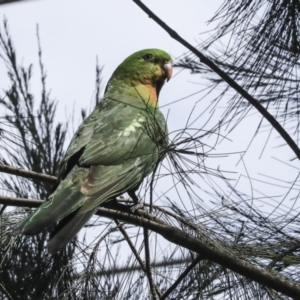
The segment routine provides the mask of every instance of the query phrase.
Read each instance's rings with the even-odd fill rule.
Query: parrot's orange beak
[[[163,66],[163,69],[165,73],[165,77],[167,80],[168,82],[172,76],[173,70],[172,66],[170,62],[166,61]]]

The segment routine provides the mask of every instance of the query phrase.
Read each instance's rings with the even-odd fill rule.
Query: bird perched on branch
[[[98,206],[126,192],[137,202],[135,193],[144,178],[154,170],[158,162],[162,159],[164,150],[168,143],[166,121],[159,109],[158,100],[160,91],[164,83],[169,80],[172,74],[172,61],[170,55],[160,49],[147,49],[135,53],[124,60],[114,72],[107,85],[104,96],[101,102],[79,127],[70,144],[62,162],[59,175],[59,184],[56,189],[40,207],[31,215],[25,219],[12,231],[12,235],[23,234],[32,236],[60,222],[46,246],[50,254],[55,253],[67,244],[91,218],[97,210]]]

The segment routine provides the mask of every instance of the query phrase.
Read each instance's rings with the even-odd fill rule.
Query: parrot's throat
[[[143,100],[145,102],[149,105],[155,107],[159,106],[158,105],[158,95],[156,87],[153,87],[155,86],[148,84],[150,85],[140,84],[142,85],[137,85],[134,87],[136,91]]]
[[[148,105],[150,105],[154,107],[158,107],[158,104],[159,94],[164,83],[164,80],[159,80],[154,83],[142,84],[135,85],[135,88],[138,93]]]
[[[162,78],[162,80],[157,80],[154,82],[151,80],[147,80],[139,81],[141,80],[136,80],[129,82],[124,82],[124,80],[120,81],[114,79],[108,82],[105,92],[105,95],[109,96],[111,93],[113,97],[117,93],[125,94],[131,97],[135,97],[138,95],[144,102],[153,107],[158,107],[158,99],[160,91],[164,83],[165,79],[166,78]]]

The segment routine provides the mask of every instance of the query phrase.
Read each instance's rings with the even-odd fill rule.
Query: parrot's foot
[[[132,205],[124,204],[119,203],[116,198],[114,198],[109,201],[101,205],[106,208],[113,209],[129,213],[134,213],[136,210],[144,207],[144,204],[140,203],[136,203]]]
[[[144,205],[143,203],[137,203],[139,204],[134,204],[134,205],[130,207],[130,210],[134,213],[137,209],[141,209],[145,206]]]

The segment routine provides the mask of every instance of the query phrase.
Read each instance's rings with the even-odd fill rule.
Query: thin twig
[[[147,274],[147,268],[145,264],[142,260],[138,252],[135,247],[131,241],[131,240],[127,233],[120,222],[117,220],[115,220],[115,222],[117,225],[120,231],[124,237],[132,251],[139,263],[142,270]],[[160,295],[160,291],[156,284],[155,286],[154,284],[155,290],[156,288],[156,293]]]
[[[35,208],[39,206],[43,203],[43,200],[35,199],[19,198],[3,196],[1,194],[0,199],[0,204],[6,205],[7,206],[26,207]]]
[[[14,300],[12,297],[2,284],[0,282],[0,287],[3,291],[4,293],[9,299]]]
[[[165,300],[177,287],[180,283],[188,274],[203,258],[202,259],[201,255],[198,255],[196,259],[184,270],[178,278],[167,290],[160,298],[160,300]]]
[[[290,147],[298,158],[300,160],[300,150],[295,142],[285,130],[277,121],[259,102],[245,90],[235,81],[228,75],[197,49],[190,44],[180,36],[171,28],[157,16],[144,4],[139,0],[133,0],[143,11],[167,32],[168,32],[171,37],[183,45],[198,57],[200,61],[212,69],[216,73],[226,82],[237,92],[242,96],[258,110],[269,122],[277,131]]]
[[[127,273],[131,272],[142,271],[146,272],[146,268],[144,262],[142,261],[144,265],[145,270],[140,266],[130,266],[120,267],[112,269],[107,270],[105,269],[97,271],[92,275],[94,276],[100,276],[98,277],[104,276],[110,274],[116,274]],[[160,268],[164,267],[180,265],[189,263],[191,259],[175,259],[173,260],[165,260],[151,263],[152,268]],[[74,275],[74,279],[82,278],[82,274],[79,274],[75,276]],[[131,239],[128,236],[129,240]]]
[[[278,261],[282,260],[284,257],[285,256],[293,252],[299,248],[300,248],[300,243],[298,243],[292,247],[289,249],[288,249],[282,253],[277,257],[271,261],[267,267],[267,270],[271,270],[275,265]]]
[[[19,168],[13,167],[8,165],[0,164],[0,172],[18,176],[26,178],[31,179],[37,180],[45,182],[55,183],[57,182],[57,178],[54,176],[49,175],[35,172]]]
[[[3,205],[0,210],[0,217],[4,211],[5,210],[7,206],[5,205]]]
[[[148,280],[152,297],[153,300],[156,300],[158,295],[159,297],[161,296],[161,292],[160,291],[154,282],[151,269],[150,258],[150,251],[149,238],[149,234],[148,229],[144,228],[144,237],[145,253],[146,269],[146,273]]]
[[[146,266],[143,261],[136,249],[131,240],[127,234],[127,233],[121,224],[118,220],[115,220],[115,222],[117,225],[120,231],[124,237],[128,244],[130,248],[140,265],[140,266],[145,273],[146,273]]]
[[[0,0],[0,5],[6,4],[10,4],[15,2],[19,2],[23,1],[24,3],[24,0],[2,0],[1,2]]]

